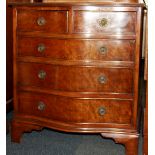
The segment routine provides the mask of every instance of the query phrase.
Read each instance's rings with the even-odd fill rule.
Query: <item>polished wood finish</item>
[[[99,91],[97,92],[114,93],[133,93],[133,70],[130,68],[112,68],[94,67],[70,66],[59,66],[43,64],[31,63],[18,63],[18,73],[17,75],[19,80],[17,84],[19,85],[26,86],[40,87],[40,85],[42,89],[46,88],[51,89],[62,91],[71,91],[91,92]],[[39,75],[43,72],[46,74],[44,78],[40,78]],[[106,79],[101,79],[104,78]],[[121,81],[121,86],[120,84]]]
[[[126,155],[138,155],[138,139],[139,135],[137,134],[138,135],[134,134],[130,134],[126,135],[120,133],[116,134],[102,133],[100,134],[104,137],[113,138],[116,143],[120,143],[124,145],[126,148]]]
[[[144,114],[144,135],[143,150],[143,155],[148,155],[148,80],[146,83],[146,104]]]
[[[114,3],[112,2],[119,3],[123,3],[121,2],[126,3],[136,3],[139,1],[137,0],[104,0],[101,2],[109,2]],[[63,3],[64,2],[68,2],[68,0],[56,0],[58,1],[52,0],[43,0],[43,2],[51,3],[52,2],[59,2]],[[84,2],[84,0],[72,0],[72,2],[80,2],[78,3],[83,2]],[[87,2],[96,2],[96,0],[87,0]],[[35,1],[37,0],[33,0]]]
[[[139,61],[140,57],[142,8],[140,4],[122,4],[118,6],[115,4],[102,2],[99,6],[98,3],[85,4],[77,3],[23,3],[23,5],[18,3],[14,6],[14,94],[15,102],[14,117],[12,125],[12,141],[19,142],[22,133],[36,129],[41,129],[45,127],[62,131],[70,132],[89,133],[98,133],[105,137],[113,138],[117,142],[125,145],[127,155],[137,155],[138,145],[138,112],[140,108],[138,102],[139,70]],[[44,17],[49,22],[41,21],[41,28],[35,24],[38,17]],[[50,20],[52,18],[55,20]]]
[[[11,130],[12,142],[14,142],[19,143],[21,139],[22,134],[25,132],[31,132],[33,130],[42,130],[43,127],[37,125],[31,124],[29,124],[21,122],[12,121],[12,126]],[[16,130],[19,132],[14,131]]]
[[[12,24],[13,20],[12,22],[12,9],[8,4],[9,1],[7,0],[6,7],[6,112],[8,112],[12,110],[13,108],[13,77],[12,79],[13,73],[13,53],[12,55],[13,47],[13,39]]]
[[[146,99],[144,113],[144,138],[143,149],[143,153],[144,155],[148,155],[148,17],[147,10],[145,10],[146,19],[145,28],[145,50],[144,48],[145,54],[145,59],[144,74],[144,78],[146,81]]]
[[[88,99],[84,98],[82,99],[78,98],[66,97],[61,97],[59,96],[36,93],[32,93],[22,92],[23,93],[19,93],[19,113],[23,114],[28,115],[50,119],[61,122],[76,123],[105,123],[126,124],[130,124],[132,120],[131,121],[132,107],[132,102],[131,100],[101,99]],[[43,103],[45,107],[41,110],[38,106],[42,103]],[[105,110],[105,112],[102,116],[100,113],[100,109],[101,111],[103,107]]]
[[[106,6],[110,7],[108,6],[117,7],[140,7],[144,8],[145,6],[143,2],[142,1],[143,0],[139,0],[140,1],[142,2],[138,3],[136,2],[138,0],[135,0],[126,0],[126,3],[125,0],[122,0],[123,1],[125,2],[117,2],[116,3],[108,1],[102,2],[104,1],[95,0],[94,2],[90,2],[86,0],[81,0],[80,2],[75,0],[76,1],[71,1],[67,0],[64,2],[54,1],[53,3],[52,1],[47,3],[48,2],[43,2],[43,0],[9,0],[9,5],[14,6],[25,6],[27,7],[32,6],[43,7],[45,6],[51,9],[51,7],[57,7],[59,6],[64,7],[68,6],[66,7],[79,6],[96,6],[94,7],[99,6],[99,7],[102,6]],[[88,10],[90,9],[86,7],[87,11]],[[129,8],[132,9],[136,9],[134,8]],[[134,2],[132,1],[136,1],[135,2]]]
[[[68,31],[67,24],[67,11],[62,11],[64,10],[58,11],[36,11],[32,9],[28,11],[27,11],[23,9],[19,10],[18,9],[17,20],[17,29],[20,31],[45,31],[53,33],[66,33]],[[45,23],[39,25],[39,20],[44,20]]]
[[[144,73],[144,80],[148,81],[148,15],[147,10],[143,10],[145,11],[144,14],[146,16],[145,27],[144,26],[145,30],[145,39],[144,37],[145,45],[144,46],[145,58]]]
[[[78,39],[73,39],[75,40],[69,39],[63,39],[43,38],[38,38],[30,37],[32,38],[26,37],[19,37],[18,40],[18,56],[29,56],[50,58],[52,60],[92,60],[113,61],[132,61],[134,60],[135,40],[122,40],[94,39],[82,39],[84,40]],[[41,45],[45,47],[44,51],[39,51],[38,49]]]
[[[73,33],[96,33],[115,34],[123,34],[121,33],[128,34],[134,34],[135,32],[135,28],[136,12],[106,12],[106,8],[97,8],[101,10],[99,11],[92,11],[92,12],[84,10],[75,10],[73,13]],[[105,25],[101,25],[101,23],[103,19],[107,20],[107,24]]]

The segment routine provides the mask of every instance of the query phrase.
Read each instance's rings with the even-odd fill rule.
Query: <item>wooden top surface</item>
[[[103,1],[99,0],[8,0],[8,4],[11,5],[27,6],[53,6],[58,5],[62,6],[66,5],[70,6],[68,5],[85,5],[83,6],[88,5],[107,5],[122,6],[126,5],[127,6],[142,6],[143,8],[144,4],[145,3],[138,2],[141,0],[101,0]]]

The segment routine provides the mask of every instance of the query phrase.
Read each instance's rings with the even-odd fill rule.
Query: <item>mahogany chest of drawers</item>
[[[28,5],[14,5],[13,11],[14,47],[14,116],[12,124],[12,141],[19,142],[22,134],[32,130],[39,130],[45,127],[62,131],[84,133],[98,133],[105,137],[113,138],[118,143],[126,145],[126,155],[137,155],[138,145],[138,125],[140,105],[138,102],[139,64],[141,46],[142,5],[138,4],[123,4],[99,3],[82,4],[74,3],[44,4],[36,5],[32,3]]]

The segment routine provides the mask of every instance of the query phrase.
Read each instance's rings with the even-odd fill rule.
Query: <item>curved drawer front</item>
[[[135,34],[135,26],[136,16],[136,12],[111,12],[95,11],[79,10],[75,10],[73,16],[73,32],[76,33],[98,33],[116,34],[131,34],[129,35]]]
[[[40,11],[34,10],[27,10],[29,11],[23,10],[18,10],[18,11],[17,23],[18,31],[42,31],[54,33],[64,33],[68,32],[67,23],[67,11],[54,11],[38,10]]]
[[[87,40],[83,40],[71,39],[73,40],[67,39],[57,39],[37,38],[19,38],[18,41],[18,55],[21,56],[30,56],[45,57],[49,57],[54,60],[56,59],[69,60],[93,60],[114,61],[133,61],[134,57],[135,44],[134,40],[104,40],[106,39],[101,40],[93,39]]]
[[[91,92],[95,91],[99,92],[116,93],[132,93],[133,89],[133,70],[129,68],[109,68],[95,67],[63,66],[58,66],[41,64],[31,63],[19,63],[18,66],[18,84],[20,85],[41,87],[42,88],[46,88],[58,90],[69,91],[78,91],[83,92],[81,91],[87,92],[91,91]]]
[[[82,99],[58,96],[44,94],[30,93],[29,93],[24,92],[19,94],[19,112],[26,115],[31,115],[46,118],[48,118],[52,120],[63,122],[85,123],[108,123],[129,124],[131,123],[132,113],[132,101],[128,100],[122,100],[100,99]]]

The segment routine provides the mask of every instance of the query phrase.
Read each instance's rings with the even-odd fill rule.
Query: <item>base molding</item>
[[[126,155],[138,155],[138,148],[139,134],[135,132],[134,133],[130,133],[120,132],[108,131],[110,132],[105,132],[99,133],[97,134],[101,134],[102,137],[106,138],[110,138],[114,140],[116,144],[117,143],[122,144],[125,146],[126,150]],[[42,123],[42,127],[41,125],[34,124],[31,122],[25,122],[19,121],[14,119],[12,122],[11,132],[11,136],[12,142],[20,143],[21,138],[24,132],[32,132],[34,130],[42,130],[44,126],[45,127]]]

